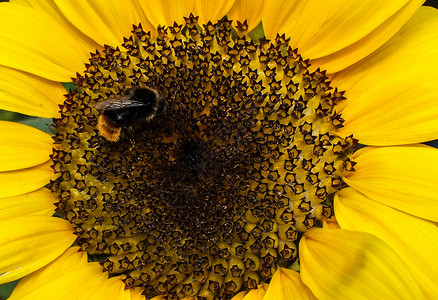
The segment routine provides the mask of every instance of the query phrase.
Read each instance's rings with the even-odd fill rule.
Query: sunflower
[[[438,30],[438,14],[435,9],[421,6],[423,1],[195,1],[92,0],[70,1],[34,1],[18,0],[0,4],[0,109],[53,120],[53,135],[23,124],[0,121],[0,284],[21,279],[9,299],[365,299],[407,299],[438,298],[438,206],[435,199],[438,191],[438,150],[418,143],[438,139]],[[66,92],[63,83],[73,82],[75,87]]]

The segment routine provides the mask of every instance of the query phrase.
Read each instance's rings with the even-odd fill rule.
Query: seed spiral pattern
[[[246,34],[247,23],[237,22],[236,31],[226,19],[200,26],[192,14],[184,26],[176,24],[168,28],[159,27],[156,38],[137,25],[120,48],[106,47],[92,55],[83,75],[78,74],[74,81],[79,90],[70,92],[61,108],[61,118],[53,120],[57,131],[54,137],[53,170],[61,176],[51,183],[51,190],[59,195],[58,212],[74,225],[77,242],[83,251],[87,251],[91,260],[98,260],[111,275],[121,275],[127,287],[142,287],[147,297],[164,294],[171,300],[195,295],[200,299],[229,299],[241,290],[255,288],[262,282],[268,282],[279,265],[286,267],[298,262],[297,244],[302,233],[313,227],[321,225],[321,219],[332,217],[331,195],[345,185],[341,179],[345,172],[354,171],[354,163],[347,156],[357,141],[351,136],[345,139],[334,136],[334,132],[344,121],[334,108],[343,98],[343,93],[332,87],[324,71],[309,71],[309,63],[290,47],[284,35],[278,35],[274,41],[250,39]],[[164,109],[150,121],[140,121],[123,130],[119,141],[115,144],[98,135],[96,103],[122,95],[131,87],[150,87],[159,93]]]

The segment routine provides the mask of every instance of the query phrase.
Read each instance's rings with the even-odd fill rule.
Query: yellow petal
[[[90,51],[94,49],[100,48],[100,46],[82,33],[73,25],[67,20],[53,0],[40,0],[36,1],[30,0],[14,0],[13,3],[32,8],[38,11],[35,13],[43,13],[47,14],[59,23],[68,30],[70,35],[72,35],[74,40],[80,40],[86,47],[86,49],[90,49]]]
[[[309,289],[301,280],[299,273],[285,268],[279,267],[273,276],[270,283],[265,295],[263,299],[266,300],[291,300],[289,299],[299,300],[316,299]]]
[[[218,20],[222,19],[229,11],[234,4],[234,0],[221,0],[211,1],[199,0],[195,0],[195,15],[199,16],[199,23],[204,24],[210,21],[214,23]]]
[[[45,12],[58,21],[65,22],[66,22],[66,20],[63,16],[56,4],[53,0],[41,0],[37,1],[27,0],[13,0],[12,3],[24,6],[35,9],[40,11]]]
[[[278,33],[285,33],[292,38],[291,42],[293,47],[297,47],[304,57],[314,59],[332,54],[353,44],[369,34],[392,16],[406,4],[408,0],[386,1],[326,1],[322,0],[306,1],[266,1],[263,23],[267,37],[272,39]],[[419,7],[422,1],[415,1]]]
[[[99,284],[95,286],[90,288],[82,295],[78,295],[76,299],[81,300],[89,300],[87,299],[100,300],[114,299],[121,300],[131,300],[131,293],[129,289],[126,288],[119,275],[103,281]]]
[[[2,65],[20,70],[55,81],[62,82],[69,82],[76,72],[84,69],[83,63],[88,61],[89,54],[90,50],[85,42],[72,35],[69,29],[63,24],[58,22],[44,12],[20,5],[8,4],[0,4],[0,41],[0,65]]]
[[[53,141],[49,135],[35,128],[29,126],[14,122],[0,121],[0,172],[5,171],[18,170],[39,165],[49,160],[49,156],[52,152],[53,145]]]
[[[266,292],[268,285],[264,283],[263,283],[259,285],[257,289],[250,290],[242,299],[243,300],[262,300]]]
[[[142,295],[143,289],[141,288],[136,288],[132,289],[132,288],[130,289],[131,295],[131,299],[134,300],[144,300],[146,299],[144,295]]]
[[[13,197],[5,198],[0,198],[0,220],[5,220],[11,218],[15,218],[26,215],[39,215],[48,217],[54,214],[55,207],[54,204],[58,200],[55,194],[51,193],[51,191],[45,188],[43,188],[28,194]]]
[[[74,247],[66,250],[61,256],[45,267],[29,275],[22,279],[12,293],[10,300],[18,300],[50,299],[77,300],[81,295],[85,294],[88,290],[101,284],[107,279],[107,274],[102,272],[102,267],[97,263],[87,263],[87,254],[83,252],[78,253],[79,247]],[[117,299],[110,297],[106,299]]]
[[[416,216],[438,222],[438,150],[430,147],[407,147],[384,147],[380,148],[368,147],[363,148],[355,153],[353,159],[358,164],[354,167],[356,171],[349,174],[344,180],[348,185],[373,200]]]
[[[264,8],[264,0],[237,0],[227,15],[229,20],[239,21],[242,22],[247,20],[248,26],[248,31],[250,31],[256,27],[260,22],[262,17],[262,13]]]
[[[75,238],[71,224],[63,219],[43,216],[28,216],[9,219],[0,221],[0,284],[18,279],[48,264],[60,255],[74,242]]]
[[[299,247],[301,265],[300,269],[301,279],[310,289],[317,298],[322,299],[422,299],[423,295],[410,271],[394,250],[382,241],[371,234],[341,229],[320,229],[307,230],[300,242]]]
[[[28,193],[36,190],[44,186],[57,177],[53,172],[53,171],[50,167],[52,161],[47,162],[37,166],[25,169],[13,171],[0,172],[0,198],[11,197]]]
[[[438,138],[438,90],[436,86],[438,79],[438,17],[438,10],[428,7],[422,7],[393,38],[367,58],[336,75],[333,80],[333,84],[341,89],[345,89],[347,99],[344,103],[345,107],[341,108],[342,116],[345,120],[344,127],[338,130],[338,135],[345,136],[353,133],[363,144],[372,145],[395,145],[422,142]]]
[[[14,4],[18,4],[23,5],[28,7],[32,7],[32,1],[30,0],[12,0],[11,2]]]
[[[160,25],[172,26],[175,22],[179,24],[184,24],[184,17],[187,17],[193,12],[195,0],[182,0],[178,1],[170,0],[155,1],[143,0],[139,0],[139,3],[143,12],[148,20],[152,25],[155,28]]]
[[[58,82],[51,81],[34,75],[5,67],[0,65],[0,109],[17,112],[28,115],[46,118],[57,117],[59,109],[58,104],[62,103],[66,92],[63,86]]]
[[[84,0],[78,0],[74,1],[66,0],[55,0],[56,3],[60,10],[69,21],[82,32],[101,45],[108,44],[106,45],[117,46],[123,42],[123,37],[130,37],[133,24],[137,25],[142,21],[136,11],[133,1],[105,0],[96,0],[92,1]]]
[[[438,278],[438,228],[435,224],[419,218],[414,217],[366,198],[366,197],[350,188],[339,191],[334,203],[335,214],[341,227],[346,229],[364,231],[370,233],[384,241],[387,244],[401,257],[408,267],[416,280],[420,285],[427,299],[438,299],[438,286],[435,279]],[[411,297],[411,299],[419,299],[422,297]]]
[[[299,42],[299,36],[293,36],[294,29],[298,23],[298,19],[306,16],[302,14],[308,10],[312,9],[311,4],[313,3],[306,3],[309,1],[304,1],[294,0],[290,1],[280,0],[272,0],[268,1],[265,1],[262,15],[262,19],[265,36],[269,39],[274,39],[276,35],[285,33],[288,37],[292,37],[290,42],[292,47],[297,47],[297,43]],[[320,13],[311,17],[308,21],[313,20],[319,17],[324,17]],[[319,3],[318,1],[314,1],[315,3]],[[302,49],[300,49],[301,54]]]
[[[276,0],[268,0],[264,2],[264,7],[262,13],[262,19],[263,27],[265,35],[268,39],[274,39],[277,34],[281,34],[285,33],[289,37],[291,37],[292,30],[301,12],[304,8],[307,1],[291,0],[292,1]],[[291,45],[295,45],[295,39],[291,39]]]
[[[340,227],[336,220],[335,216],[330,217],[332,218],[324,218],[322,221],[322,228],[329,229],[340,229]]]
[[[241,292],[240,292],[233,297],[232,300],[242,300],[248,292],[249,291],[243,291]]]
[[[415,12],[424,1],[420,0],[421,1],[410,1],[401,8],[384,22],[366,36],[349,46],[329,55],[317,59],[311,60],[311,64],[324,70],[328,70],[328,73],[335,73],[348,67],[362,59],[380,47],[402,27]]]

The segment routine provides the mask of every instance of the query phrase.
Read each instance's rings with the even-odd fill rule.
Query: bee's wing
[[[116,110],[126,108],[132,108],[145,106],[145,103],[138,101],[129,99],[129,97],[118,97],[120,98],[116,98],[103,101],[96,103],[95,108],[100,111],[107,110]]]

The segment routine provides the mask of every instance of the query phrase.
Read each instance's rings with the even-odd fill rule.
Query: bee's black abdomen
[[[149,119],[153,117],[156,113],[158,108],[158,104],[159,100],[158,95],[155,91],[147,88],[138,88],[134,90],[131,100],[141,102],[145,104],[145,105],[137,108],[136,110],[139,117],[143,117]],[[132,118],[135,119],[135,116]]]
[[[106,116],[108,121],[109,122],[110,122],[112,126],[117,127],[125,127],[130,125],[136,120],[139,118],[139,110],[141,110],[144,108],[120,108],[122,109],[114,110],[105,110],[102,114]]]
[[[146,88],[138,88],[133,91],[132,97],[129,99],[133,100],[145,103],[145,104],[153,107],[157,105],[158,100],[158,96],[156,92],[154,90]]]

